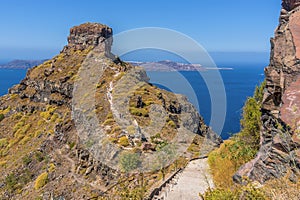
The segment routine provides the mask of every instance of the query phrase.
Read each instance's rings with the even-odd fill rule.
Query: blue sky
[[[232,1],[220,0],[209,1],[203,0],[188,0],[184,1],[164,0],[147,0],[143,1],[131,0],[126,1],[122,0],[88,0],[84,1],[66,0],[29,0],[25,1],[15,0],[1,2],[0,11],[0,24],[1,28],[0,35],[0,60],[15,58],[31,59],[50,58],[59,52],[66,43],[70,27],[86,22],[98,22],[106,24],[113,28],[115,34],[129,29],[145,27],[160,27],[172,29],[183,33],[193,38],[211,52],[268,52],[270,48],[269,40],[278,24],[278,20],[281,0],[253,0],[249,1],[241,0],[230,0]]]

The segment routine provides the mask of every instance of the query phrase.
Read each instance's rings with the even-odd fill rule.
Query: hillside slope
[[[129,199],[138,199],[143,198],[164,178],[180,167],[186,165],[187,160],[200,154],[204,155],[220,143],[220,139],[204,122],[194,107],[189,103],[185,97],[162,90],[148,83],[148,78],[144,70],[123,62],[111,54],[112,36],[112,29],[104,25],[95,23],[87,23],[71,28],[68,40],[68,45],[56,56],[40,65],[29,70],[24,80],[19,84],[10,89],[8,94],[0,98],[0,174],[0,199]]]

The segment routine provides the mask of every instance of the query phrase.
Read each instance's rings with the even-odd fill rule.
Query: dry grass
[[[76,78],[76,73],[80,67],[86,56],[91,50],[91,48],[89,48],[82,51],[79,50],[75,51],[71,51],[69,55],[64,53],[62,53],[56,56],[52,59],[47,61],[40,65],[34,68],[30,71],[29,76],[32,79],[37,79],[35,80],[43,79],[44,77],[44,71],[47,70],[52,69],[53,66],[60,66],[58,67],[54,67],[54,71],[48,76],[48,79],[52,81],[56,81],[63,77],[69,76],[70,78],[69,82],[70,81],[74,81]]]
[[[272,199],[281,200],[299,200],[300,198],[300,177],[298,177],[298,181],[296,183],[292,183],[288,178],[290,174],[288,173],[286,176],[279,179],[275,179],[267,182],[264,186],[264,189],[267,195],[268,196]]]
[[[220,148],[210,153],[208,161],[210,165],[211,170],[215,184],[217,187],[226,188],[230,188],[234,186],[234,181],[233,183],[232,177],[235,173],[237,169],[236,164],[231,158],[226,155],[229,155],[230,153],[229,147],[235,142],[228,140],[227,139],[220,147]]]

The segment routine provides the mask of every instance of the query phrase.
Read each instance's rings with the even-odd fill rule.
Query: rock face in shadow
[[[287,10],[285,11],[290,11],[299,6],[300,4],[298,0],[283,0],[282,5],[283,9]]]
[[[244,175],[253,180],[256,180],[262,183],[269,179],[281,177],[290,172],[290,180],[295,181],[295,175],[299,173],[300,165],[300,137],[299,133],[300,117],[300,97],[299,93],[300,89],[300,14],[299,8],[300,0],[283,0],[280,18],[280,23],[275,32],[275,37],[271,39],[271,56],[269,66],[265,69],[266,81],[266,86],[262,106],[261,147],[257,157],[253,160],[240,168],[240,169],[234,177],[236,181],[241,182]]]

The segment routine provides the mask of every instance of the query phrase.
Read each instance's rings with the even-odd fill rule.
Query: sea
[[[25,78],[27,70],[23,69],[0,69],[0,96],[2,96],[8,93],[8,89],[12,87],[13,85],[18,84],[21,80]]]
[[[242,114],[242,108],[247,98],[253,95],[255,87],[263,81],[264,77],[264,70],[265,64],[253,64],[233,65],[220,66],[221,70],[216,70],[194,71],[167,72],[151,71],[147,72],[151,83],[159,87],[176,93],[185,95],[192,104],[197,108],[207,124],[211,124],[212,118],[212,108],[218,108],[218,104],[227,106],[225,114],[223,109],[220,110],[220,114],[224,116],[224,125],[220,131],[220,127],[212,127],[213,131],[215,128],[219,130],[218,134],[220,134],[223,139],[227,139],[234,134],[240,131],[240,121]],[[27,70],[19,69],[0,69],[0,96],[7,94],[9,88],[18,83],[25,77]],[[224,86],[225,95],[220,98],[220,94],[214,94],[217,90],[211,89],[218,86],[222,94],[222,89]],[[219,114],[219,110],[214,109],[215,114]],[[218,72],[221,76],[217,76]]]

